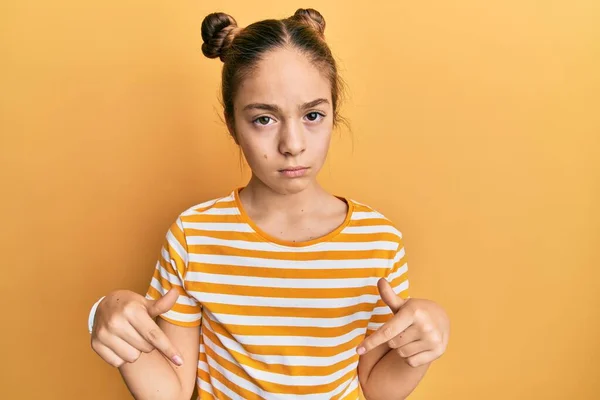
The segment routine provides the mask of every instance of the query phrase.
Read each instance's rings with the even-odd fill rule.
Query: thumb
[[[390,284],[385,278],[381,278],[378,282],[378,288],[380,296],[384,303],[390,308],[393,313],[397,313],[406,301],[397,295],[394,291]]]
[[[179,292],[176,288],[172,288],[162,297],[157,300],[151,300],[147,307],[149,315],[154,318],[172,309],[176,303],[179,296]]]

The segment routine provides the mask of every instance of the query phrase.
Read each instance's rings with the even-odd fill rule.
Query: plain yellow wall
[[[352,4],[346,1],[224,1],[37,1],[12,0],[0,5],[0,54],[1,260],[0,396],[4,399],[129,399],[117,372],[100,361],[91,350],[86,326],[88,309],[99,296],[119,287],[145,291],[164,233],[179,212],[198,202],[224,194],[244,181],[239,155],[219,118],[218,94],[220,63],[201,56],[200,26],[203,16],[218,9],[232,13],[242,26],[259,19],[290,16],[298,7],[316,7],[327,20],[326,34],[350,89],[343,113],[352,122],[353,136],[343,129],[336,136],[321,182],[329,189],[374,206],[396,222],[404,234],[412,272],[413,296],[434,298],[446,306],[454,324],[448,353],[433,368],[411,399],[600,399],[600,260],[598,248],[600,243],[600,8],[597,0],[543,1],[374,1]]]

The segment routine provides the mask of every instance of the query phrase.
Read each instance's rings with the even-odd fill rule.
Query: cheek
[[[328,152],[330,145],[331,135],[331,131],[318,132],[314,137],[314,140],[312,146],[317,157],[324,159]]]
[[[245,157],[249,165],[254,169],[259,169],[267,164],[271,161],[272,157],[266,145],[260,141],[255,139],[251,140],[247,137],[241,134],[239,138],[239,143]]]

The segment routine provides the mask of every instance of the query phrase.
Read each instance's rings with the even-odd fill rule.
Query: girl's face
[[[267,53],[250,75],[243,80],[234,99],[234,134],[255,177],[276,192],[283,194],[297,193],[316,182],[316,177],[325,161],[329,146],[333,124],[333,113],[330,81],[307,58],[296,50],[285,48]]]

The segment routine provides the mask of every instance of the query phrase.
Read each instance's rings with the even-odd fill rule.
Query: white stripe
[[[337,388],[329,393],[313,394],[306,394],[302,395],[298,394],[271,393],[265,391],[254,384],[223,368],[213,359],[209,355],[207,357],[210,367],[218,371],[230,382],[241,388],[245,389],[253,393],[258,395],[266,400],[295,400],[299,399],[314,400],[328,400],[343,390],[343,389],[351,380],[345,382]],[[241,398],[240,396],[224,385],[218,380],[211,376],[211,380],[215,388],[227,395],[232,399],[237,400]]]
[[[393,264],[395,264],[401,260],[405,255],[405,249],[403,246],[402,248],[398,250],[393,260]]]
[[[356,370],[358,363],[358,359],[344,368],[336,371],[330,375],[320,376],[309,376],[295,375],[293,376],[256,369],[245,365],[243,368],[252,378],[282,385],[307,386],[327,385],[339,379],[352,370]],[[228,352],[219,346],[212,342],[209,338],[205,338],[205,345],[211,349],[222,358],[237,365],[240,365]]]
[[[166,292],[165,288],[163,287],[157,279],[153,277],[151,281],[151,286],[164,296]]]
[[[399,295],[402,292],[409,289],[409,281],[408,279],[403,281],[400,284],[393,288],[394,292]]]
[[[410,281],[406,280],[402,282],[397,286],[393,288],[394,292],[399,295],[401,293],[409,288],[409,282]],[[383,306],[379,307],[375,307],[373,310],[372,315],[386,315],[390,313],[390,309],[386,306]]]
[[[374,308],[372,314],[373,316],[378,315],[386,315],[391,313],[389,307],[385,306],[380,306],[382,307],[378,307]]]
[[[357,328],[343,335],[335,337],[321,337],[299,336],[279,336],[257,335],[233,335],[239,343],[243,345],[272,346],[294,346],[317,347],[332,347],[345,344],[364,334],[365,332],[365,328]]]
[[[181,295],[179,295],[177,300],[176,303],[181,305],[192,306],[196,307],[198,304],[196,300],[194,298]]]
[[[186,216],[197,215],[198,213],[197,209],[199,209],[213,206],[218,200],[219,199],[215,199],[196,205],[181,213],[181,216]]]
[[[288,327],[320,327],[324,328],[341,327],[360,320],[369,320],[371,316],[370,312],[361,311],[348,316],[332,318],[317,318],[295,317],[259,316],[212,313],[205,308],[207,315],[220,324],[229,325],[262,326],[269,327],[281,326]]]
[[[173,285],[179,286],[181,287],[183,286],[181,281],[178,276],[171,273],[166,269],[159,263],[157,263],[157,267],[156,267],[159,271],[162,278],[166,280]],[[161,293],[163,293],[164,295],[164,293],[161,289]]]
[[[375,323],[371,322],[370,324],[369,322],[367,329],[370,330],[377,330],[385,323]],[[391,317],[391,314],[390,315]]]
[[[197,322],[201,320],[201,313],[190,314],[184,313],[180,313],[172,310],[166,311],[168,312],[161,314],[164,316],[175,321],[187,323],[192,323]]]
[[[161,249],[161,256],[164,261],[168,264],[171,264],[171,258],[169,253],[165,247],[163,246]]]
[[[387,221],[387,218],[386,218],[381,214],[377,212],[372,211],[370,212],[354,212],[351,217],[352,220],[356,220],[375,219],[383,219]]]
[[[233,201],[234,199],[233,193],[229,195],[229,196],[221,198],[213,199],[210,200],[193,206],[193,207],[188,208],[185,212],[181,214],[181,216],[185,216],[197,214],[199,209],[210,207],[218,203],[222,202],[226,202]]]
[[[170,249],[171,248],[175,251],[184,262],[184,263],[187,267],[188,264],[188,254],[185,248],[179,242],[170,230],[167,234],[167,238]]]
[[[210,231],[233,232],[255,232],[248,224],[244,223],[209,223],[189,222],[185,222],[183,226],[187,229],[202,230]]]
[[[196,322],[201,320],[201,313],[188,314],[186,313],[181,313],[171,310],[163,314],[165,316],[176,321],[183,322]],[[183,305],[198,306],[194,299],[179,295],[177,303]],[[167,292],[160,284],[157,279],[153,277],[152,279],[151,286],[158,291],[163,295]],[[157,300],[148,294],[146,295],[146,299]]]
[[[258,287],[281,288],[310,289],[331,289],[360,288],[377,285],[378,277],[335,279],[308,279],[292,278],[288,279],[282,278],[271,278],[247,276],[214,274],[189,271],[185,277],[188,282],[192,281],[206,283]]]
[[[185,296],[180,294],[176,303],[178,304],[190,306],[198,306],[198,302],[192,297]],[[164,296],[168,291],[154,276],[151,281],[151,286]],[[178,280],[174,281],[170,281],[172,284],[179,285]],[[163,274],[164,270],[161,270],[161,276],[165,277]],[[174,276],[167,273],[170,278]],[[155,300],[157,299],[152,299]]]
[[[190,296],[179,295],[178,298],[177,303],[182,305],[193,306],[198,306],[198,303],[196,299]],[[181,286],[180,280],[173,275],[168,273],[163,269],[161,269],[161,276],[166,279],[168,279],[170,283],[177,286]],[[164,296],[168,291],[155,277],[152,277],[151,286]]]
[[[352,387],[353,383],[356,387],[356,383],[358,380],[358,375],[355,375],[355,377],[351,378],[340,385],[333,391],[328,394],[329,395],[328,399],[338,394],[344,390],[344,388],[347,388]],[[344,391],[345,394],[349,392],[348,388],[346,391]]]
[[[342,399],[357,388],[359,383],[358,379],[358,375],[356,376],[355,376],[347,387],[347,388],[344,392],[340,397]]]
[[[325,309],[350,307],[366,303],[374,304],[380,297],[379,295],[363,295],[354,297],[342,298],[327,298],[323,299],[317,298],[290,298],[245,296],[237,295],[208,293],[192,291],[187,292],[201,303],[212,303],[243,306],[274,307],[306,308]]]
[[[240,215],[238,208],[210,208],[208,209],[200,212],[196,212],[195,215]]]
[[[209,373],[208,364],[206,362],[198,360],[198,369],[199,369],[205,372]],[[206,351],[200,351],[203,353]]]
[[[226,369],[216,362],[212,357],[206,354],[209,368],[218,371],[225,379],[241,388],[245,389],[262,397],[268,400],[277,400],[276,396],[269,396],[269,394],[254,384],[242,378]],[[221,382],[214,377],[211,376],[211,382],[214,387],[226,394],[230,392],[229,396],[233,399],[240,399],[240,396],[235,394],[228,388],[221,384]],[[235,361],[233,361],[235,365],[240,365]]]
[[[230,398],[235,400],[240,399],[241,399],[241,397],[228,387],[223,384],[216,378],[211,376],[211,382],[215,389],[216,389]],[[216,364],[216,361],[212,360],[209,356],[208,358],[210,363],[211,360],[213,364]],[[227,377],[226,379],[230,380],[230,378],[226,376],[228,375],[226,374],[222,374]],[[237,375],[231,374],[232,375],[236,376]]]
[[[275,394],[265,391],[259,387],[222,367],[211,357],[207,353],[207,359],[210,367],[218,371],[230,382],[242,388],[259,395],[268,400],[292,400],[300,398],[313,399],[329,399],[339,393],[356,379],[356,377],[345,382],[329,393],[304,395],[292,394],[283,394],[279,393]],[[244,367],[235,361],[231,355],[223,351],[219,346],[214,344],[210,339],[206,338],[207,343],[211,349],[222,357],[243,369],[253,378],[260,379],[260,375],[270,374],[268,372],[260,371],[252,368]],[[272,374],[282,378],[283,384],[288,385],[291,377],[286,375]],[[221,382],[212,377],[211,379],[216,389],[221,390]],[[349,366],[350,370],[356,370],[357,361]],[[315,377],[305,377],[311,380]],[[236,394],[233,399],[239,398]],[[313,384],[309,384],[308,386],[313,386]],[[269,380],[263,378],[262,380]]]
[[[388,241],[352,242],[322,242],[314,245],[302,247],[288,247],[266,242],[257,242],[237,240],[220,239],[207,236],[195,236],[191,235],[186,238],[188,246],[194,245],[217,246],[229,247],[238,249],[279,252],[298,252],[303,253],[307,252],[328,251],[351,251],[380,250],[389,251],[396,250],[398,246],[398,242]]]
[[[396,235],[402,238],[402,234],[397,229],[390,225],[374,225],[372,226],[350,226],[343,229],[342,233],[349,234],[358,234],[387,233],[391,233]]]
[[[390,282],[397,278],[398,277],[404,274],[408,271],[408,267],[407,263],[404,263],[402,266],[397,269],[397,271],[389,275],[387,279]]]
[[[258,354],[250,354],[242,347],[240,343],[215,332],[209,325],[208,321],[204,320],[203,327],[217,336],[219,340],[228,351],[232,352],[236,352],[251,358],[265,364],[278,364],[292,366],[304,366],[308,367],[329,366],[345,361],[356,356],[356,352],[354,348],[345,351],[335,355],[327,357],[299,356],[288,356],[276,354],[268,354],[264,355]]]
[[[390,260],[373,258],[365,259],[319,260],[292,260],[270,259],[251,257],[232,256],[226,255],[198,254],[192,253],[190,256],[190,262],[205,264],[239,266],[250,267],[275,268],[286,269],[348,269],[375,268],[390,268]]]
[[[214,396],[214,395],[211,384],[204,381],[200,378],[197,378],[197,382],[200,389],[209,393]],[[196,398],[199,399],[200,399],[200,397]]]

